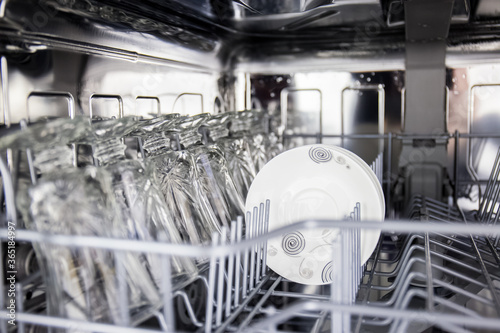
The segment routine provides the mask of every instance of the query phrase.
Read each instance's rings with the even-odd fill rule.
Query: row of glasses
[[[160,185],[167,204],[184,241],[195,244],[207,243],[214,232],[220,232],[222,227],[229,226],[231,221],[244,213],[244,201],[250,185],[257,172],[254,161],[258,159],[261,166],[270,159],[270,140],[261,140],[260,146],[252,143],[252,133],[259,134],[263,137],[269,132],[265,117],[260,112],[231,112],[216,115],[200,114],[188,117],[175,114],[165,115],[142,121],[140,126],[133,134],[139,141],[139,155],[148,163],[153,165],[154,177]]]
[[[11,149],[27,151],[29,172],[19,177],[17,203],[28,228],[46,233],[105,237],[176,243],[205,244],[244,211],[244,198],[257,171],[274,153],[271,135],[266,127],[266,115],[256,112],[233,112],[216,115],[202,114],[189,117],[172,114],[146,119],[127,117],[116,119],[90,119],[86,118],[62,119],[26,126],[24,130],[3,137],[0,141],[0,150]],[[118,299],[116,257],[108,251],[88,248],[74,249],[44,245],[34,245],[47,283],[48,306],[51,314],[88,321],[117,323],[120,318]],[[123,272],[127,287],[129,316],[138,318],[141,313],[150,313],[161,306],[161,262],[159,257],[149,253],[136,254],[128,253],[123,258]],[[171,261],[172,279],[180,285],[196,277],[199,268],[190,259],[174,257]],[[200,258],[196,264],[206,263],[206,259]],[[263,138],[254,141],[256,134]]]
[[[195,158],[191,152],[178,146],[191,139],[186,136],[181,137],[171,141],[171,144],[178,148],[168,150],[161,154],[154,157],[151,161],[154,166],[155,173],[161,188],[178,227],[181,231],[184,241],[193,244],[202,244],[210,241],[211,237],[214,232],[220,232],[220,226],[214,211],[211,209],[209,200],[202,188],[202,183],[198,171]]]
[[[17,205],[26,227],[43,233],[72,235],[76,234],[90,236],[108,236],[110,230],[116,226],[116,215],[111,213],[113,205],[110,188],[106,188],[103,175],[95,169],[86,168],[76,169],[71,161],[72,150],[67,144],[89,129],[88,119],[77,118],[72,120],[63,119],[31,126],[21,126],[25,129],[2,137],[0,144],[2,151],[8,149],[25,151],[28,160],[29,174],[17,173]],[[46,294],[48,313],[74,319],[91,320],[99,322],[114,322],[120,317],[115,297],[105,297],[116,293],[116,285],[113,281],[114,260],[103,251],[88,249],[70,249],[43,243],[33,243],[39,263],[44,274],[47,290]],[[95,301],[100,297],[100,302]]]
[[[220,146],[223,151],[228,162],[230,171],[243,198],[246,198],[251,183],[256,175],[268,161],[283,151],[281,140],[272,124],[271,118],[268,113],[256,111],[243,111],[239,112],[229,112],[217,116],[221,118],[215,117],[213,127],[209,131],[210,133],[215,132],[217,137],[212,143]],[[226,132],[219,131],[222,123],[227,128]]]
[[[141,161],[125,159],[125,147],[119,138],[132,132],[138,122],[126,118],[96,121],[81,118],[65,119],[29,126],[26,130],[7,135],[0,140],[0,149],[25,150],[29,156],[31,183],[27,181],[28,177],[19,177],[17,205],[28,228],[50,234],[79,235],[181,243],[181,238],[163,199],[158,187],[150,177],[150,173]],[[117,257],[108,251],[88,248],[71,249],[45,244],[33,244],[43,271],[47,288],[47,303],[49,314],[95,322],[118,323],[122,320],[123,305],[119,303]],[[121,257],[123,277],[126,282],[128,303],[126,310],[133,320],[152,312],[161,306],[161,264],[159,256],[148,253],[142,254],[127,252]],[[184,283],[196,274],[196,266],[187,258],[172,258],[171,263],[172,280]],[[75,147],[78,143],[90,145],[95,166],[89,165],[76,168],[78,158]]]
[[[133,117],[127,117],[118,119],[108,119],[92,123],[92,129],[86,137],[78,139],[92,146],[92,158],[109,173],[114,196],[121,214],[122,223],[126,229],[126,235],[116,235],[123,237],[144,241],[158,241],[172,243],[182,243],[182,237],[174,223],[174,219],[157,182],[154,177],[153,168],[143,160],[127,158],[127,147],[124,142],[124,138],[137,131],[143,124]],[[185,282],[187,278],[195,276],[196,266],[188,259],[174,257],[171,261],[172,278],[181,282]],[[158,289],[162,271],[159,257],[146,252],[143,259],[144,268]]]
[[[138,131],[147,130],[160,126],[176,117],[162,117],[152,122],[139,121],[134,118],[124,118],[103,120],[95,123],[95,129],[90,134],[99,134],[99,136],[88,142],[92,144],[92,151],[93,159],[103,166],[110,175],[112,180],[111,184],[117,204],[120,210],[122,223],[125,227],[127,238],[148,241],[155,241],[173,243],[182,243],[183,239],[179,230],[175,223],[175,218],[154,176],[152,165],[143,159],[129,159],[126,152],[128,148],[125,144],[125,138]],[[197,268],[190,258],[182,257],[173,257],[170,261],[171,265],[170,270],[174,289],[193,280],[197,274]],[[163,292],[160,288],[163,270],[161,258],[157,255],[145,252],[141,257],[142,269],[148,273],[148,281],[152,281],[157,295]],[[150,302],[149,307],[142,311],[143,315],[156,309],[155,302]]]
[[[226,136],[219,136],[211,146],[218,147],[222,150],[228,163],[228,167],[240,194],[242,198],[246,198],[250,186],[257,173],[252,157],[252,155],[248,141],[244,136],[239,134],[244,130],[250,130],[250,123],[246,120],[250,118],[241,115],[250,113],[241,113],[233,112],[222,115],[220,121],[227,125],[228,131]],[[209,132],[212,132],[209,125]]]
[[[232,129],[232,136],[243,137],[248,141],[252,158],[257,172],[261,170],[264,165],[270,160],[282,152],[283,152],[283,145],[275,127],[272,118],[268,113],[251,111],[247,111],[243,112],[237,113],[237,119],[239,119],[239,124]]]
[[[245,111],[241,112],[231,112],[214,115],[202,114],[189,117],[175,115],[163,116],[147,121],[144,129],[139,132],[146,155],[155,155],[168,154],[178,159],[178,164],[196,166],[189,172],[184,171],[183,179],[189,179],[191,185],[176,186],[194,194],[184,196],[198,201],[197,205],[193,203],[187,207],[199,206],[206,211],[202,214],[194,214],[211,231],[220,231],[220,226],[228,226],[230,221],[243,213],[245,199],[252,181],[260,168],[282,150],[279,138],[270,128],[270,118],[265,112]],[[174,182],[168,179],[175,178],[176,172],[172,172],[172,163],[163,161],[164,165],[157,169],[162,179],[160,183],[171,186],[165,188],[163,192],[172,197],[176,191],[169,191]],[[189,236],[185,238],[198,242],[204,238]],[[190,223],[184,218],[184,227]],[[170,150],[178,152],[173,154]]]
[[[152,133],[142,133],[141,140],[146,148],[146,160],[153,165],[157,179],[178,227],[185,241],[194,244],[201,244],[210,241],[213,233],[220,232],[222,227],[229,226],[231,220],[242,214],[243,208],[243,200],[235,189],[232,179],[228,172],[226,162],[221,152],[213,148],[203,145],[200,128],[209,118],[209,114],[202,114],[190,117],[172,117],[169,126],[162,126]],[[162,145],[162,149],[157,148]]]

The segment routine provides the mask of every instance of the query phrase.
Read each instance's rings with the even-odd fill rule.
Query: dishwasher
[[[0,332],[500,332],[500,139],[500,1],[489,0],[0,0],[0,149],[1,193],[0,234]],[[356,196],[344,214],[330,215],[335,204],[322,204],[314,196],[333,178]],[[298,275],[289,274],[288,262],[304,250],[305,236],[321,229],[327,246],[325,266],[318,269],[317,251],[302,260]],[[290,201],[278,189],[294,182],[312,191]],[[302,151],[312,169],[304,169],[301,159],[284,158]],[[345,176],[359,166],[369,179]],[[296,212],[304,207],[323,214],[307,216]],[[277,224],[279,214],[291,216],[289,223]],[[343,170],[332,172],[322,168],[334,164]],[[251,200],[257,186],[263,195]],[[378,206],[378,214],[369,214],[370,206]],[[318,283],[307,283],[314,273]]]

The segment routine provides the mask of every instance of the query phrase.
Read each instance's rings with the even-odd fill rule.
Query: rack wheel
[[[30,243],[20,244],[16,250],[16,260],[17,280],[20,281],[31,275],[39,270],[39,266],[34,249]]]
[[[206,288],[200,280],[198,280],[186,287],[184,290],[187,295],[190,304],[197,319],[201,322],[204,318],[206,305]],[[178,329],[183,330],[187,330],[196,329],[196,326],[194,326],[188,312],[185,302],[181,297],[177,297],[175,301],[177,310],[176,313],[176,324]]]

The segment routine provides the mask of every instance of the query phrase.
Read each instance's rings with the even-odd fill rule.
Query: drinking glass
[[[81,158],[84,160],[93,160],[95,165],[107,165],[117,160],[126,158],[126,151],[127,147],[124,142],[123,138],[136,130],[139,125],[137,117],[122,117],[124,118],[100,119],[93,119],[91,125],[84,134],[75,140],[78,144],[90,146],[92,148],[90,153],[92,158],[88,156]]]
[[[228,114],[226,121],[229,127],[229,136],[219,138],[215,143],[223,153],[227,163],[228,169],[234,182],[240,197],[246,198],[250,185],[256,175],[256,171],[251,152],[250,146],[246,135],[251,128],[251,120],[248,116],[248,113],[237,112],[233,112]]]
[[[161,154],[170,148],[171,144],[170,138],[164,134],[166,130],[174,126],[179,121],[186,118],[186,116],[181,116],[176,113],[159,116],[155,118],[141,121],[137,129],[131,135],[141,140],[141,153],[142,157],[151,156]]]
[[[92,167],[60,170],[46,175],[28,191],[31,201],[29,208],[31,219],[30,227],[40,232],[52,234],[110,237],[118,235],[126,235],[127,231],[123,223],[113,195],[109,174],[103,170]],[[49,313],[67,318],[109,323],[121,323],[119,296],[120,294],[115,254],[109,251],[90,247],[76,248],[40,243],[37,254],[41,260],[46,279]],[[125,272],[122,278],[126,281],[128,300],[128,310],[133,314],[145,307],[158,307],[162,304],[157,288],[144,269],[138,255],[124,252],[122,263]]]
[[[200,115],[179,124],[180,131],[178,135],[180,146],[189,151],[193,156],[196,163],[198,178],[201,185],[202,192],[209,202],[211,209],[215,214],[220,226],[229,226],[231,221],[242,215],[244,210],[243,199],[237,189],[234,181],[229,171],[227,162],[222,151],[218,145],[214,144],[207,145],[201,143],[207,139],[213,141],[213,137],[217,137],[228,133],[226,121],[228,118],[224,116],[209,117]]]
[[[152,179],[151,169],[138,160],[121,160],[106,167],[111,177],[111,183],[116,201],[121,214],[122,222],[126,225],[127,234],[118,236],[145,241],[156,241],[179,244],[182,240],[173,218],[156,183]],[[176,281],[185,282],[196,276],[196,269],[194,264],[189,258],[181,257],[172,257],[171,262],[171,278]],[[148,272],[158,289],[161,281],[162,263],[160,256],[150,253],[145,253],[143,261],[144,269]]]
[[[197,169],[195,160],[192,154],[187,150],[177,151],[170,150],[162,154],[148,159],[148,161],[154,169],[154,177],[158,182],[165,199],[168,210],[172,216],[173,220],[181,235],[183,241],[192,244],[201,244],[210,241],[213,232],[220,232],[220,227],[216,217],[210,206],[209,201],[202,190]]]
[[[267,162],[283,151],[283,147],[275,130],[273,130],[271,117],[267,113],[263,112],[253,111],[253,117],[249,131],[249,135],[245,135],[248,141],[253,162],[255,166],[256,172],[260,171]]]

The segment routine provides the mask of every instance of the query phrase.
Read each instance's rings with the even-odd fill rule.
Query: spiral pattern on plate
[[[332,155],[331,151],[322,147],[312,147],[309,151],[309,157],[315,162],[319,164],[319,163],[323,163],[328,162],[332,159]]]
[[[283,236],[282,243],[282,247],[285,253],[289,255],[298,255],[304,250],[306,242],[304,237],[301,233],[297,231],[298,232],[292,232],[287,234]]]
[[[332,281],[333,279],[333,261],[330,261],[330,262],[326,264],[322,271],[321,278],[323,283],[327,283]]]

